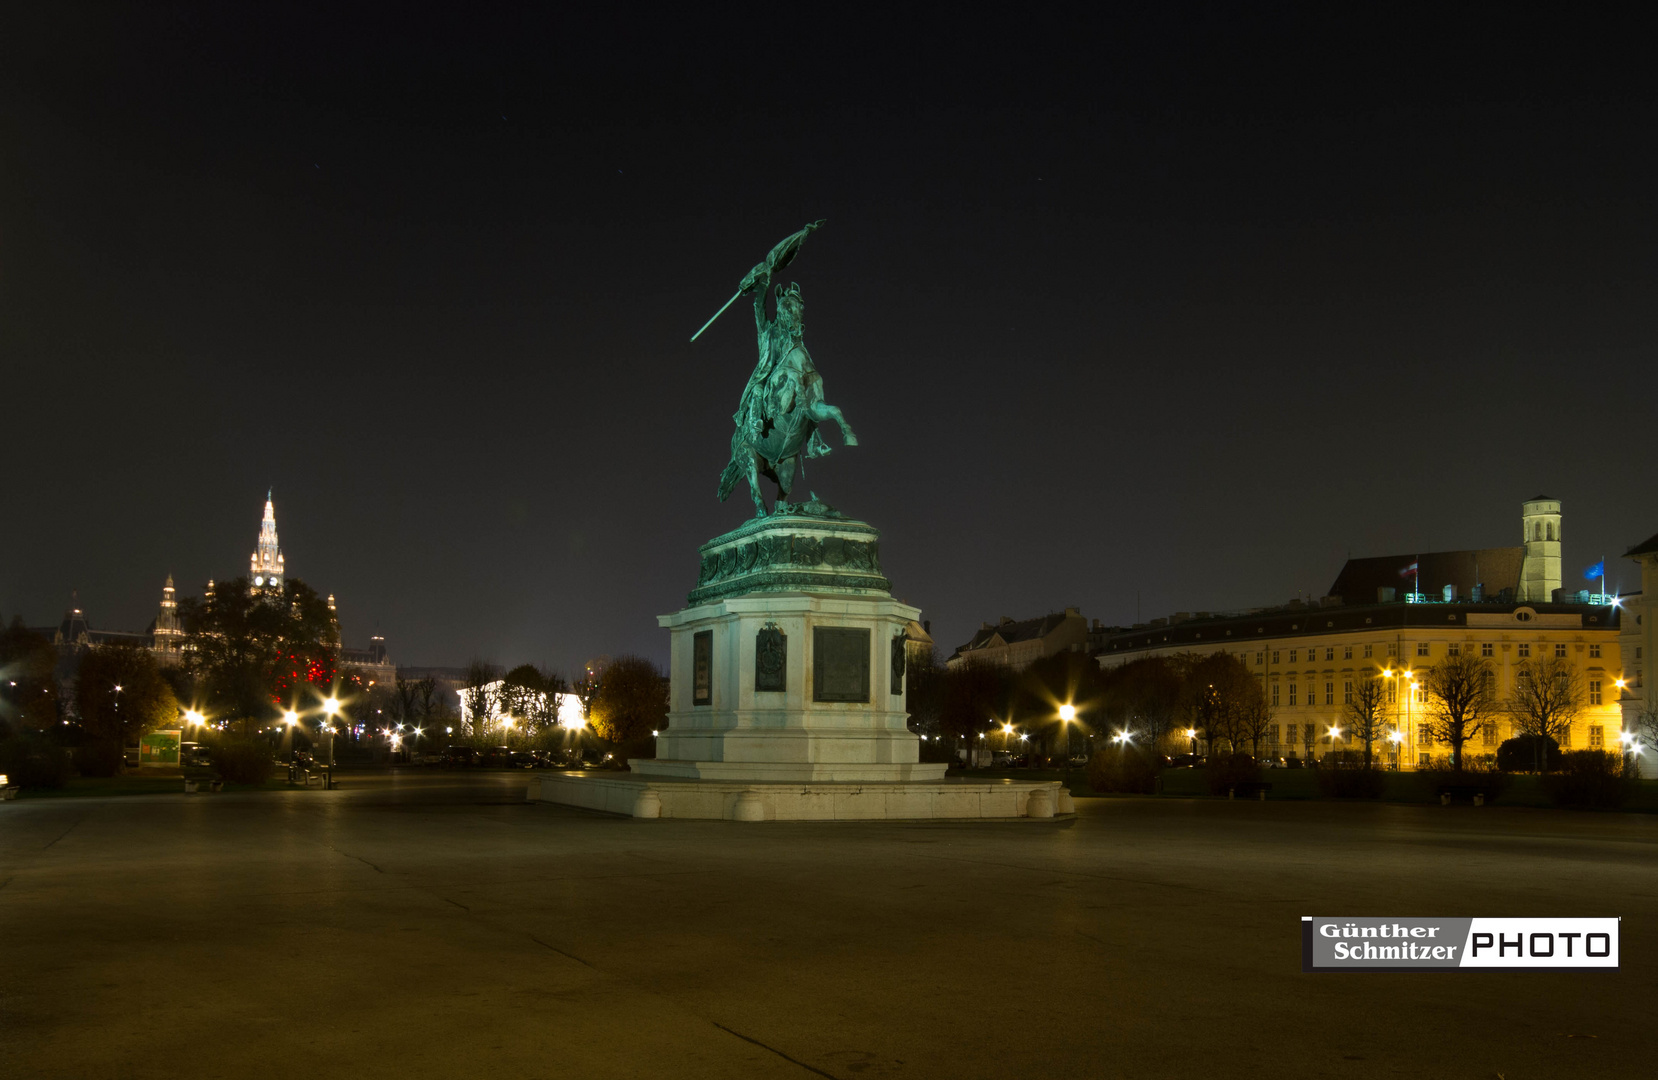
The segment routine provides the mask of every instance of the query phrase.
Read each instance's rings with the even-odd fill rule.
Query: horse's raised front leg
[[[857,446],[857,436],[852,434],[852,427],[846,420],[846,416],[842,416],[839,408],[824,401],[812,401],[811,410],[807,410],[818,423],[823,423],[827,420],[834,420],[837,428],[841,428],[841,442],[848,446]]]
[[[858,445],[858,440],[839,408],[822,401],[813,401],[810,407],[809,412],[813,420],[820,424],[832,419],[837,425],[841,433],[843,444],[849,446]]]

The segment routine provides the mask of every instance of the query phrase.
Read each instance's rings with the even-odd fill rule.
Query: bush
[[[1466,767],[1460,774],[1449,769],[1448,759],[1443,759],[1436,767],[1428,769],[1416,769],[1415,774],[1420,790],[1421,797],[1429,801],[1437,801],[1440,787],[1448,785],[1463,786],[1477,785],[1483,788],[1488,801],[1493,802],[1502,795],[1509,785],[1509,776],[1500,770],[1477,767]]]
[[[213,762],[220,776],[225,782],[240,784],[262,784],[270,777],[274,764],[274,752],[271,746],[262,740],[227,742],[213,750]]]
[[[1541,759],[1545,772],[1553,772],[1561,768],[1561,753],[1558,743],[1550,737],[1529,735],[1508,739],[1501,743],[1498,749],[1496,759],[1497,768],[1503,772],[1535,772]]]
[[[95,740],[73,749],[72,760],[76,770],[81,776],[105,778],[116,776],[120,773],[124,764],[124,749],[118,740]]]
[[[1207,780],[1211,794],[1224,795],[1238,784],[1258,781],[1260,770],[1256,759],[1248,754],[1233,754],[1225,757],[1211,755],[1207,768]]]
[[[1158,769],[1156,761],[1149,755],[1132,748],[1113,747],[1096,751],[1088,760],[1087,777],[1090,788],[1099,792],[1155,794]]]
[[[71,774],[71,765],[68,750],[39,735],[21,734],[0,741],[0,772],[8,775],[8,782],[26,788],[62,788]]]
[[[1332,798],[1380,798],[1383,792],[1383,772],[1376,768],[1366,769],[1361,765],[1353,767],[1326,767],[1318,770],[1317,783],[1321,796]]]
[[[1562,755],[1561,771],[1545,777],[1544,788],[1560,807],[1611,809],[1621,807],[1631,793],[1634,784],[1625,776],[1620,755],[1597,750],[1570,751]]]
[[[1305,767],[1304,760],[1297,756],[1289,756],[1284,759],[1284,767],[1290,769],[1301,769]]]

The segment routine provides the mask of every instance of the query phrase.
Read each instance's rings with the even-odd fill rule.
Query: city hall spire
[[[270,588],[281,590],[285,573],[284,559],[279,546],[271,491],[268,490],[256,551],[251,557],[250,576],[252,586],[256,589]]]

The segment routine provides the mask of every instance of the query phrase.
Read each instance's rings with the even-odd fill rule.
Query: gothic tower
[[[183,632],[178,619],[174,582],[170,573],[166,580],[155,624],[153,648],[156,653],[162,654],[163,662],[179,653],[182,645]]]
[[[251,586],[256,589],[269,588],[273,590],[281,590],[285,571],[284,560],[279,547],[271,492],[268,490],[256,551],[251,558],[250,569]]]
[[[1552,602],[1555,590],[1561,589],[1561,504],[1559,500],[1541,495],[1523,503],[1523,541],[1524,557],[1517,599],[1527,603]]]

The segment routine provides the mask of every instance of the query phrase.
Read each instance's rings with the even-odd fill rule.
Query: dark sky
[[[1106,621],[1270,603],[1327,589],[1346,556],[1518,543],[1520,501],[1543,491],[1564,500],[1567,576],[1658,531],[1653,430],[1658,137],[1650,64],[1637,28],[1555,9],[1553,20],[1385,18],[1390,9],[1341,7],[1340,15],[1146,5],[1077,22],[1027,5],[853,14],[841,5],[767,5],[736,11],[545,5],[522,17],[278,5],[8,5],[0,42],[0,357],[6,515],[0,533],[0,617],[55,622],[74,587],[95,626],[142,629],[169,570],[185,592],[245,571],[269,484],[291,573],[338,597],[348,642],[380,631],[402,663],[541,662],[566,670],[599,653],[667,656],[654,616],[680,607],[696,573],[696,547],[752,512],[745,493],[715,502],[737,399],[754,358],[751,317],[738,306],[693,346],[686,340],[772,244],[811,218],[829,219],[790,271],[807,298],[807,343],[863,444],[812,463],[804,487],[879,528],[895,594],[921,607],[946,651],[984,620],[1075,606]],[[1633,564],[1611,558],[1612,584],[1637,585]]]

